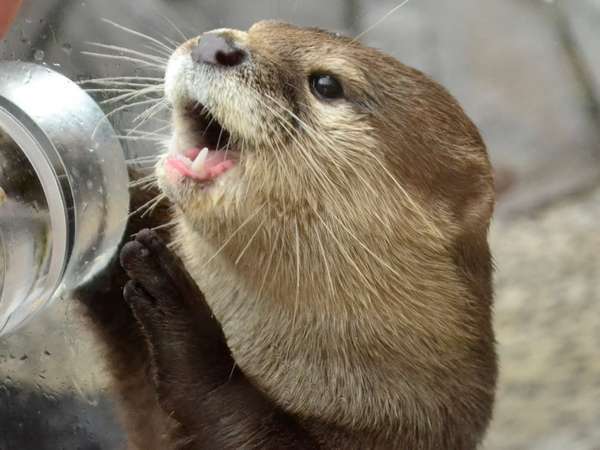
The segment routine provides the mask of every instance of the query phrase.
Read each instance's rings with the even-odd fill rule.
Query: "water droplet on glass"
[[[34,52],[34,60],[38,62],[39,62],[43,61],[45,56],[45,52],[42,50],[39,49]]]

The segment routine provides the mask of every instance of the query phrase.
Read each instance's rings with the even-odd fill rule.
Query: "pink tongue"
[[[220,175],[234,166],[235,162],[226,158],[227,154],[223,151],[209,151],[204,164],[204,169],[202,174],[198,174],[191,169],[191,165],[189,161],[175,157],[168,158],[166,162],[167,168],[182,176],[194,179],[200,181],[208,181],[213,179]],[[184,152],[185,157],[192,161],[199,155],[201,149],[195,148],[191,148]]]
[[[196,148],[190,148],[184,152],[184,155],[188,158],[193,161],[197,157],[200,152],[200,149]]]

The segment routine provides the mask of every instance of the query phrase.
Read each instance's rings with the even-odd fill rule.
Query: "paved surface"
[[[491,241],[497,265],[495,322],[501,363],[500,386],[497,406],[486,449],[581,450],[600,450],[600,185],[591,192],[564,200],[532,216],[494,225]]]

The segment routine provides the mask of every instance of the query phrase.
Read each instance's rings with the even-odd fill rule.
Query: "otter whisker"
[[[89,93],[91,92],[94,93],[98,92],[102,93],[115,92],[124,93],[122,92],[126,92],[130,93],[139,91],[135,89],[115,88],[86,88],[85,91]]]
[[[346,260],[355,271],[357,276],[363,280],[365,286],[376,295],[377,291],[372,285],[372,281],[366,276],[365,271],[358,267],[354,259],[348,252],[344,245],[340,241],[335,234],[331,229],[326,222],[317,211],[313,209],[314,213],[337,246],[340,251]]]
[[[305,146],[300,143],[293,132],[290,130],[280,114],[264,102],[257,97],[257,101],[261,103],[265,108],[271,111],[271,113],[275,115],[280,118],[281,122],[279,124],[289,137],[295,142],[298,147],[300,154],[303,158],[311,167],[315,172],[320,173],[326,177],[326,175],[323,170],[314,160],[311,154],[305,150]],[[265,96],[273,101],[275,101],[270,96],[266,95]]]
[[[332,276],[328,261],[320,234],[318,227],[314,227],[313,231],[315,234],[320,251],[325,268],[325,272],[327,276],[328,282],[329,287],[332,298],[335,298],[335,287]]]
[[[155,52],[159,55],[164,57],[167,59],[171,57],[172,53],[162,49],[163,48],[159,47],[152,43],[148,44],[144,44],[143,47],[147,49]]]
[[[100,43],[96,42],[86,41],[85,43],[92,46],[107,50],[112,50],[121,52],[129,54],[134,56],[148,59],[150,63],[151,62],[158,63],[166,66],[167,61],[168,63],[168,58],[163,57],[149,54],[145,53],[132,49],[115,45],[105,44]]]
[[[134,136],[122,135],[117,135],[117,136],[120,140],[129,141],[135,141],[156,142],[165,143],[166,139],[168,138],[160,137],[161,138],[155,137]]]
[[[223,132],[225,131],[223,130],[225,129],[221,128],[219,133],[217,141],[216,148],[220,148],[220,144]],[[231,139],[231,135],[229,135],[229,140]]]
[[[284,251],[280,248],[279,254],[275,268],[273,272],[273,275],[271,279],[271,283],[269,285],[270,288],[277,278],[281,265],[283,258]],[[283,231],[285,227],[285,223],[281,225],[279,229]]]
[[[151,131],[146,131],[142,130],[130,129],[131,130],[126,130],[127,132],[126,136],[129,137],[134,137],[139,136],[146,137],[144,136],[151,137],[155,137],[165,139],[169,139],[170,135],[168,134],[160,133],[157,128],[157,132]]]
[[[280,227],[277,227],[277,234],[275,239],[270,239],[271,244],[271,248],[268,259],[268,263],[264,269],[264,273],[260,287],[257,294],[257,298],[261,298],[261,296],[266,280],[269,275],[270,268],[273,261],[273,257],[276,249],[277,249],[282,230]]]
[[[252,242],[261,229],[264,224],[266,220],[266,218],[262,220],[262,222],[257,226],[256,230],[249,239],[247,243],[241,251],[234,263],[234,265],[238,266],[237,265],[247,250],[250,246]]]
[[[154,94],[161,93],[160,97],[149,97],[160,101],[163,98],[162,93],[163,85],[156,85],[158,86],[153,86],[135,90],[132,92],[116,96],[101,102],[103,104],[109,104],[116,103],[120,101],[129,101],[135,98],[143,96],[149,96],[149,94]]]
[[[432,220],[428,218],[427,213],[417,204],[406,190],[398,181],[389,171],[381,161],[374,155],[367,153],[365,154],[372,158],[380,167],[384,172],[392,181],[398,188],[403,195],[410,204],[414,212],[418,214],[421,218],[425,225],[439,238],[443,238],[441,231],[436,227]]]
[[[392,272],[396,276],[400,277],[399,273],[378,255],[376,254],[354,234],[340,218],[333,214],[332,213],[331,217],[338,222],[338,223],[346,233],[380,264],[384,267]]]
[[[130,219],[131,217],[144,210],[155,203],[157,199],[161,199],[159,201],[166,197],[166,195],[161,193],[156,196],[137,208],[132,212],[124,219],[125,221]]]
[[[153,183],[157,181],[156,175],[152,174],[150,174],[150,175],[142,177],[138,179],[134,180],[129,183],[129,187],[135,187],[148,184],[149,185]]]
[[[148,209],[142,213],[140,217],[142,217],[142,218],[148,214],[151,214],[161,202],[167,198],[167,195],[163,193],[164,194],[157,195],[157,196],[154,203],[148,207]]]
[[[295,325],[298,312],[300,291],[300,267],[301,263],[300,250],[300,241],[298,225],[298,221],[297,216],[294,220],[295,236],[295,242],[296,264],[296,278],[295,295],[294,308],[292,316],[292,327],[296,326]]]
[[[153,63],[139,58],[135,58],[127,56],[121,55],[115,55],[102,53],[87,51],[83,51],[80,53],[88,56],[92,56],[105,59],[118,60],[126,61],[138,64],[140,64],[155,70],[164,71],[165,67],[166,66]]]
[[[140,161],[145,162],[150,161],[155,162],[162,157],[159,155],[145,155],[147,156],[142,156],[126,160],[127,162],[131,162]]]
[[[229,134],[227,143],[225,147],[225,160],[227,157],[228,153],[230,149],[232,137],[231,134]],[[220,141],[221,132],[219,135],[219,143]],[[218,145],[217,143],[217,147],[218,149]]]
[[[331,184],[329,179],[323,171],[321,165],[314,161],[314,153],[306,151],[307,146],[294,141],[298,144],[300,150],[305,157],[304,159],[319,173],[323,176],[322,181],[327,181]],[[292,111],[284,105],[282,105],[274,98],[266,94],[264,95],[276,104],[296,120],[311,137],[317,134],[315,130],[314,134],[311,127],[310,127]],[[335,159],[330,159],[336,166],[341,176],[346,177]],[[326,147],[337,153],[336,146],[332,145],[330,146]],[[275,115],[276,111],[271,110]]]
[[[145,85],[150,85],[154,83],[161,83],[164,81],[163,78],[158,77],[136,76],[120,76],[116,77],[108,77],[87,79],[78,81],[77,84],[81,85],[86,84],[111,84],[120,85],[121,83],[132,84],[144,81],[153,82],[142,84]]]
[[[146,105],[151,103],[153,104],[157,103],[155,99],[151,99],[149,100],[145,100],[120,106],[113,109],[109,112],[104,115],[98,122],[95,127],[92,133],[92,137],[94,137],[103,121],[106,120],[118,112],[125,110],[132,107],[137,106]]]
[[[274,137],[274,142],[272,142],[272,153],[275,157],[277,163],[284,173],[284,179],[290,179],[290,174],[288,168],[288,164],[286,164],[285,159],[281,157],[283,143],[277,132],[275,132],[274,128],[270,122],[265,122],[265,124],[270,133],[270,135]],[[263,159],[266,166],[270,159],[263,157]],[[277,171],[273,171],[274,176],[279,177]],[[266,180],[263,177],[263,186]]]
[[[144,111],[134,118],[133,122],[138,122],[138,121],[142,124],[148,120],[155,115],[158,114],[168,107],[168,102],[164,99],[162,99],[157,102],[151,107]]]
[[[184,42],[188,40],[189,39],[175,23],[167,17],[161,14],[161,17],[170,24],[175,31],[182,37],[183,41]]]
[[[439,231],[437,229],[426,216],[425,214],[408,193],[381,163],[377,157],[373,156],[376,161],[384,170],[389,176],[393,178],[395,183],[400,189],[402,193],[407,199],[416,212],[421,216],[425,223],[429,226],[439,235]],[[265,95],[295,118],[308,134],[316,137],[320,140],[326,140],[323,136],[318,134],[316,130],[314,130],[293,112],[284,106],[279,104],[277,100],[267,94]],[[376,191],[364,178],[357,169],[357,164],[351,162],[347,165],[361,181],[365,187],[369,188],[374,196],[377,198],[378,194]],[[334,143],[323,142],[329,151],[328,153],[336,153],[336,155],[345,160],[349,155],[345,154],[342,158],[342,154],[337,149],[345,146],[334,145]],[[366,151],[367,156],[371,154]],[[357,162],[361,162],[360,158]],[[348,146],[350,148],[353,146]]]
[[[206,267],[213,259],[217,257],[220,253],[226,246],[237,234],[242,228],[246,225],[264,208],[265,204],[263,204],[257,208],[255,212],[249,215],[236,229],[217,250],[214,255],[211,256],[205,263],[203,267]]]
[[[137,124],[132,128],[125,130],[127,133],[127,135],[132,135],[135,133],[141,134],[148,133],[159,135],[162,131],[166,130],[170,130],[171,126],[170,122],[167,121],[167,125],[165,125],[153,130],[153,132],[148,132],[141,129],[146,122],[142,122]],[[161,118],[154,117],[153,120],[159,122],[164,122],[164,120],[159,119]],[[165,133],[167,134],[162,135],[167,139],[170,137],[170,133]]]
[[[149,180],[144,183],[140,183],[134,186],[130,186],[130,187],[134,187],[139,189],[144,190],[151,188],[156,188],[158,187],[158,183],[156,179],[152,180]]]
[[[105,119],[113,115],[118,112],[132,107],[146,105],[151,104],[155,105],[158,101],[155,99],[146,99],[148,100],[143,100],[132,103],[125,104],[120,106],[116,107],[109,112],[105,115]]]
[[[150,230],[155,231],[164,229],[170,227],[176,226],[178,222],[177,221],[176,219],[170,221],[154,227],[149,228]],[[140,232],[137,232],[133,234],[132,233],[131,238],[135,238],[139,233]]]
[[[214,116],[211,116],[211,118],[206,126],[202,132],[202,134],[203,138],[206,134],[206,133],[211,126],[214,122],[215,120]],[[205,110],[205,108],[203,108],[202,111],[203,113]],[[219,137],[220,139],[220,134]]]
[[[181,44],[176,41],[168,37],[163,35],[163,39],[164,39],[169,43],[175,48],[176,48]]]
[[[380,19],[372,25],[352,39],[351,42],[357,41],[375,28],[386,20],[397,11],[408,3],[411,0],[405,0],[393,8]]]
[[[175,47],[169,47],[164,43],[157,39],[145,34],[140,32],[124,26],[105,18],[101,20],[115,27],[133,35],[140,37],[154,43],[158,45],[165,50],[172,53],[175,49]]]
[[[167,125],[164,125],[158,128],[153,128],[152,131],[138,130],[137,127],[126,131],[133,133],[133,132],[145,134],[151,134],[158,135],[164,131],[166,130],[170,130],[172,127],[171,123],[167,121]],[[169,137],[170,135],[170,131],[169,133],[163,134],[161,135]],[[159,118],[155,120],[159,121]]]

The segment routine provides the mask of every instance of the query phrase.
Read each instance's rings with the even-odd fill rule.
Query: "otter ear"
[[[255,23],[249,28],[248,33],[249,33],[260,30],[262,28],[274,27],[283,26],[289,26],[289,24],[281,20],[271,19],[265,19],[267,20],[262,20]]]
[[[492,181],[485,184],[475,191],[463,201],[462,210],[462,219],[461,223],[463,230],[467,231],[471,230],[475,233],[479,233],[488,228],[494,212],[494,207],[496,200],[496,195]]]
[[[462,221],[460,223],[461,231],[456,235],[454,245],[456,264],[466,276],[470,287],[477,298],[484,302],[491,302],[492,296],[492,279],[493,265],[488,240],[488,231],[494,208],[495,198],[495,192],[490,182],[488,187],[469,197],[463,205]]]
[[[503,196],[506,192],[510,190],[516,181],[513,171],[506,167],[498,167],[493,170],[494,176],[494,183],[496,198]]]

